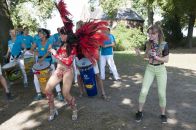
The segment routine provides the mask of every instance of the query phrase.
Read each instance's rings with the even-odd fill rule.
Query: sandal
[[[72,113],[72,119],[73,121],[77,120],[78,116],[78,110],[76,109],[77,110],[73,110]]]
[[[103,100],[109,101],[109,97],[108,97],[104,94],[101,95],[101,96]]]
[[[54,120],[57,115],[58,117],[58,113],[57,109],[53,109],[55,110],[51,110],[50,113],[48,120],[49,121],[50,121]]]

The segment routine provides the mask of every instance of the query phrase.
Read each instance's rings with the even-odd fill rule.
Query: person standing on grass
[[[158,90],[159,99],[159,103],[161,110],[161,116],[160,116],[162,124],[163,123],[167,123],[167,117],[165,113],[166,105],[166,91],[167,77],[167,73],[164,63],[167,63],[169,59],[169,48],[167,42],[164,41],[164,35],[162,30],[160,26],[158,25],[151,25],[147,31],[147,32],[149,36],[149,40],[150,41],[146,42],[145,59],[148,60],[148,64],[146,68],[144,77],[142,87],[139,98],[139,109],[137,113],[136,114],[136,121],[139,122],[142,120],[143,116],[143,107],[146,100],[146,97],[148,93],[150,87],[155,77],[157,78]]]
[[[105,33],[108,37],[108,40],[105,41],[103,46],[101,48],[100,63],[100,68],[101,72],[100,70],[101,79],[104,80],[105,80],[105,70],[106,62],[107,62],[113,74],[115,80],[120,80],[119,74],[118,74],[115,63],[114,64],[113,53],[113,47],[115,44],[115,40],[112,34],[110,34],[110,30],[109,27],[107,31],[105,31]]]
[[[7,83],[3,75],[2,75],[1,62],[0,64],[0,82],[5,90],[6,94],[6,98],[9,100],[12,100],[13,98],[13,96],[12,96],[10,91],[9,91]]]

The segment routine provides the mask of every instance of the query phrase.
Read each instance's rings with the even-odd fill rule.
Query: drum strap
[[[19,58],[22,53],[20,52],[19,54],[15,56],[14,55],[10,55],[14,58]]]
[[[45,57],[48,59],[50,59],[50,65],[52,62],[52,57],[50,56]],[[40,59],[44,56],[38,56],[39,60]]]
[[[53,58],[51,56],[47,56],[46,58]],[[44,56],[38,56],[38,58],[42,58]]]

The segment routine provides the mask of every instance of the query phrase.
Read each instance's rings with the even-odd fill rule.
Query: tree
[[[13,28],[13,26],[10,16],[10,14],[6,0],[1,0],[0,3],[0,26],[1,24],[0,31],[0,54],[1,52],[0,56],[0,60],[2,63],[2,55],[5,54],[5,53],[7,49],[7,43],[9,36],[9,29],[12,28]]]
[[[182,5],[187,5],[184,7],[185,15],[187,15],[189,20],[188,21],[188,29],[187,40],[189,48],[192,48],[192,44],[193,30],[195,22],[196,16],[196,7],[195,0],[191,0],[187,1],[188,0],[184,0],[180,1],[183,2]]]
[[[165,12],[165,14],[169,14],[164,16],[166,16],[165,19],[166,20],[173,17],[172,22],[168,22],[169,25],[170,23],[173,29],[173,33],[174,31],[177,35],[177,37],[176,34],[174,38],[178,40],[178,41],[182,39],[182,28],[184,28],[188,26],[188,31],[187,40],[189,48],[193,47],[192,46],[192,41],[193,29],[195,21],[196,15],[196,7],[195,0],[176,0],[168,0],[166,3],[162,3],[162,8]],[[179,35],[181,32],[181,37],[178,37]],[[178,28],[173,28],[176,27]]]
[[[21,26],[30,28],[31,31],[36,31],[36,29],[39,25],[40,22],[38,21],[44,21],[49,18],[51,17],[51,13],[52,13],[54,7],[54,3],[50,0],[45,1],[43,0],[19,0],[16,2],[11,2],[10,4],[11,16],[14,26],[16,26],[21,25]]]
[[[100,2],[101,6],[106,14],[107,14],[108,18],[113,19],[115,18],[120,4],[121,0],[100,0]]]
[[[46,19],[51,17],[51,14],[53,10],[54,6],[53,0],[46,0],[48,1],[42,0],[1,0],[0,3],[0,26],[1,24],[0,33],[0,54],[0,59],[2,62],[2,55],[4,55],[6,53],[7,49],[7,42],[9,38],[9,29],[13,28],[13,26],[18,27],[16,26],[20,25],[24,27],[29,27],[30,29],[35,31],[39,24],[37,20],[39,19],[39,21],[45,21]],[[31,5],[33,6],[32,10],[29,10],[29,6],[27,5]],[[32,11],[34,11],[36,15],[32,16]]]

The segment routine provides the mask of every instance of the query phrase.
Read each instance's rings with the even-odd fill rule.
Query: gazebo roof
[[[118,20],[128,20],[139,21],[144,22],[144,19],[134,11],[129,8],[122,8],[124,9],[119,9],[115,18],[113,19]],[[96,7],[94,11],[91,12],[91,10],[89,14],[89,19],[99,19],[106,20],[110,20],[110,18],[108,18],[107,14],[104,13],[102,8],[100,7]],[[86,14],[85,12],[84,14]]]
[[[123,9],[119,9],[117,13],[116,19],[127,20],[144,21],[145,20],[134,11],[129,8],[125,8]]]

